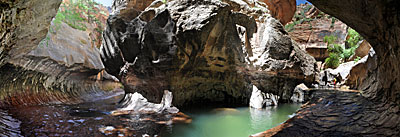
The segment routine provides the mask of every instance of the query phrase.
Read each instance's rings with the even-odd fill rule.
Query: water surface
[[[250,107],[230,108],[208,109],[201,109],[183,110],[183,112],[193,118],[193,122],[190,124],[185,124],[171,125],[163,129],[161,136],[164,137],[244,137],[261,132],[274,127],[284,122],[292,116],[300,108],[301,104],[282,104],[277,107],[270,107],[262,110],[249,108]]]

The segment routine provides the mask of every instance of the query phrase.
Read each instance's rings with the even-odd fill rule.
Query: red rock
[[[263,2],[267,4],[271,15],[276,18],[284,25],[285,25],[292,20],[293,17],[296,10],[296,0],[263,0]]]

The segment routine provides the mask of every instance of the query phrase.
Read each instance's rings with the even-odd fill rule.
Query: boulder
[[[136,92],[137,93],[130,93],[126,94],[124,98],[120,104],[121,105],[119,109],[112,112],[114,115],[118,115],[125,112],[130,112],[131,111],[135,113],[178,113],[179,111],[177,108],[172,106],[172,100],[173,98],[172,93],[167,90],[164,90],[164,94],[161,103],[159,104],[148,102],[148,100],[140,94]]]
[[[124,84],[126,91],[131,93],[138,92],[151,101],[156,102],[161,101],[162,93],[159,89],[171,89],[174,96],[174,105],[183,105],[213,103],[234,105],[235,104],[248,104],[252,90],[251,85],[255,85],[264,92],[280,96],[280,100],[289,101],[295,86],[305,81],[311,83],[314,78],[316,72],[314,59],[303,51],[292,41],[279,22],[268,14],[268,10],[259,2],[249,4],[241,0],[226,0],[222,1],[214,0],[199,1],[191,0],[172,0],[165,4],[160,4],[156,1],[135,18],[130,20],[123,19],[123,15],[117,14],[111,15],[108,20],[101,49],[102,60],[108,72],[118,77]]]
[[[346,80],[344,84],[347,85],[352,89],[357,89],[366,82],[369,80],[367,79],[366,79],[368,75],[368,70],[372,67],[376,66],[377,64],[376,65],[377,58],[373,49],[371,47],[369,54],[358,61],[359,63],[352,67],[349,74],[346,78]]]
[[[262,94],[261,90],[258,90],[256,86],[253,85],[253,89],[250,99],[250,104],[249,102],[250,107],[259,109],[263,108],[265,102],[264,101],[265,98],[263,92]]]
[[[337,84],[338,86],[345,85],[349,86],[352,88],[354,88],[358,80],[359,81],[363,81],[367,75],[366,73],[368,68],[367,64],[368,60],[370,60],[368,64],[372,64],[375,53],[374,49],[370,49],[369,54],[369,56],[365,56],[359,60],[357,61],[351,61],[340,64],[336,69],[331,69],[331,68],[324,70],[327,71],[328,77],[327,76],[328,83],[333,84],[332,81],[336,78],[338,83]],[[324,76],[324,72],[319,73],[320,79],[320,85],[324,85],[322,78]],[[349,82],[348,79],[351,78]],[[353,72],[352,76],[351,72]]]
[[[304,91],[309,89],[308,88],[306,85],[302,84],[298,85],[297,85],[294,90],[294,92],[291,98],[291,101],[295,102],[302,103],[306,100],[305,99]]]
[[[350,57],[349,61],[353,61],[358,57],[362,58],[368,55],[369,54],[372,47],[371,46],[366,40],[363,40],[359,46],[355,51],[354,55],[351,57]]]

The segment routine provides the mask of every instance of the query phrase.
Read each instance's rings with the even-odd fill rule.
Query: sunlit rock
[[[304,91],[308,89],[308,87],[306,85],[302,84],[301,84],[297,86],[296,87],[291,98],[292,103],[293,102],[297,102],[301,103],[305,101],[304,96]]]
[[[312,84],[316,70],[315,60],[293,42],[278,20],[270,16],[266,5],[257,1],[251,2],[240,0],[207,0],[203,1],[189,0],[171,0],[164,4],[156,0],[135,18],[128,18],[126,14],[115,14],[110,16],[107,24],[101,49],[101,56],[107,72],[117,76],[124,85],[126,91],[132,93],[139,92],[151,102],[160,102],[163,94],[159,89],[171,89],[174,96],[175,105],[185,105],[211,103],[237,105],[249,104],[252,90],[251,84],[255,85],[265,93],[270,93],[282,97],[275,101],[289,102],[292,93],[295,86],[301,83]],[[123,8],[116,8],[122,12]],[[129,4],[125,8],[130,8]]]
[[[264,99],[265,99],[264,95],[261,91],[260,89],[259,91],[257,87],[253,85],[253,89],[250,99],[250,107],[259,109],[263,108],[264,102],[265,104]]]
[[[177,108],[172,106],[172,93],[165,89],[163,98],[160,104],[151,103],[145,98],[140,94],[136,92],[134,93],[127,93],[124,98],[121,104],[121,108],[120,109],[113,112],[113,114],[118,114],[121,112],[127,112],[131,111],[136,112],[141,112],[150,113],[152,112],[157,113],[161,113],[165,112],[170,113],[176,113],[180,111]]]

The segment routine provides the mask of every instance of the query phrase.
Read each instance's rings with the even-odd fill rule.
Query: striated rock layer
[[[258,2],[252,5],[240,0],[225,0],[221,1],[213,0],[198,1],[194,0],[173,0],[165,4],[160,1],[155,1],[136,17],[136,14],[122,14],[122,9],[113,12],[108,20],[101,49],[102,59],[107,71],[116,76],[122,81],[127,92],[138,92],[154,103],[161,100],[163,90],[168,89],[173,93],[175,106],[206,103],[237,104],[247,104],[251,94],[251,86],[255,85],[264,92],[272,93],[280,96],[282,101],[288,101],[296,85],[302,82],[310,83],[314,80],[315,68],[315,60],[303,51],[292,41],[279,22],[268,14],[265,6]],[[114,4],[114,9],[119,9],[118,6]],[[130,9],[129,4],[122,4],[129,6],[124,7]]]
[[[371,101],[361,96],[359,92],[351,91],[319,90],[311,90],[310,92],[314,92],[311,100],[298,111],[296,116],[290,119],[286,122],[263,133],[254,136],[313,136],[397,136],[400,134],[399,130],[400,128],[398,122],[400,119],[399,106],[391,104],[371,102]]]
[[[334,36],[338,38],[334,43],[341,44],[345,44],[347,33],[348,26],[341,21],[329,15],[322,12],[314,6],[309,4],[302,4],[297,6],[297,9],[294,18],[285,27],[292,39],[299,43],[300,47],[305,50],[318,61],[323,61],[329,56],[328,47],[326,42],[324,42],[324,36]]]
[[[99,52],[93,44],[89,33],[76,29],[62,22],[55,26],[53,21],[52,31],[48,34],[48,30],[51,20],[57,11],[61,1],[44,2],[40,1],[31,0],[29,1],[1,2],[4,11],[1,19],[2,31],[7,30],[3,33],[1,49],[7,49],[2,51],[1,57],[0,76],[0,106],[7,105],[30,105],[52,103],[76,103],[87,100],[88,94],[98,94],[102,89],[111,88],[106,84],[100,84],[100,81],[96,82],[96,76],[104,67],[101,61]]]

